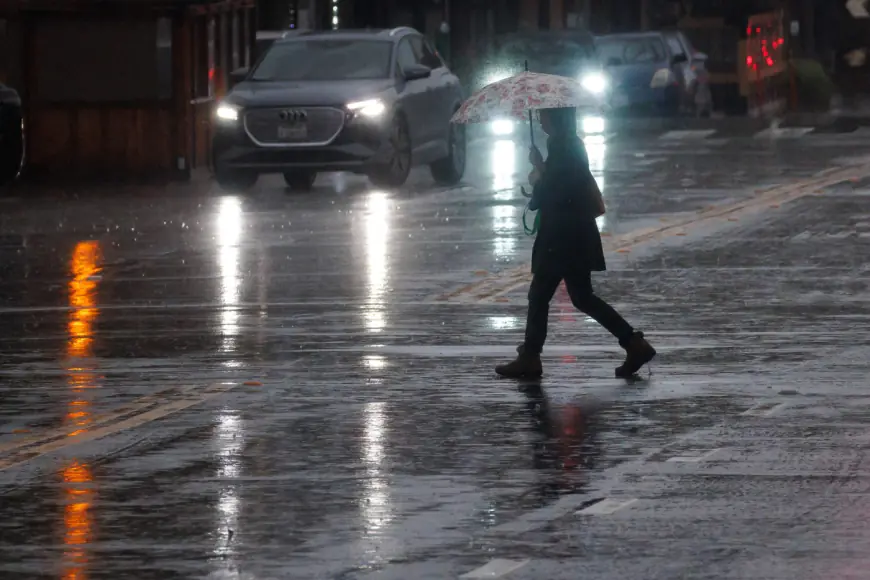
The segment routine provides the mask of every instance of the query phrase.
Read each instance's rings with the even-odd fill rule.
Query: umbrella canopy
[[[468,98],[450,120],[454,123],[482,123],[497,119],[512,118],[518,120],[525,120],[531,110],[551,108],[599,108],[602,104],[597,97],[585,89],[575,79],[553,75],[529,72],[524,72],[512,77],[491,83]]]

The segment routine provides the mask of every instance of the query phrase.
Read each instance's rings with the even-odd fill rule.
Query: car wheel
[[[466,133],[464,125],[456,124],[451,123],[449,128],[448,147],[449,151],[447,157],[439,160],[432,164],[430,168],[433,177],[436,182],[441,185],[454,185],[460,181],[464,174],[466,163]]]
[[[317,176],[317,172],[305,171],[294,171],[292,172],[285,172],[283,175],[286,185],[293,191],[306,192],[310,191],[312,188]]]
[[[390,135],[391,158],[387,165],[374,169],[369,175],[370,181],[375,185],[381,187],[399,187],[405,183],[410,172],[412,160],[411,142],[407,124],[403,117],[399,116],[394,119]]]
[[[222,170],[218,169],[215,174],[215,178],[219,186],[224,190],[231,193],[245,192],[254,187],[259,177],[257,173],[244,171]]]

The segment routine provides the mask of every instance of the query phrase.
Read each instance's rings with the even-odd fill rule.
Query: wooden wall
[[[175,166],[174,145],[177,127],[172,110],[168,107],[128,106],[104,106],[98,107],[31,104],[27,116],[28,172],[36,174],[61,172],[70,176],[101,175],[108,177],[124,175],[136,176],[147,175],[153,172],[170,172]]]
[[[213,13],[209,8],[160,14],[31,13],[15,15],[13,30],[19,31],[19,50],[12,57],[22,72],[18,87],[23,99],[27,138],[26,175],[39,179],[97,178],[168,178],[185,176],[190,169],[209,167],[212,112],[231,67],[250,64],[255,22],[252,3],[234,0]],[[69,38],[61,45],[74,47],[65,52],[50,40],[68,34]],[[213,22],[213,33],[208,35],[208,24]]]

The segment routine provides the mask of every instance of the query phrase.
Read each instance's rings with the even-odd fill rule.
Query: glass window
[[[389,76],[392,43],[388,41],[356,40],[295,40],[273,44],[255,69],[251,77],[252,81],[338,80],[385,78]]]
[[[420,42],[420,63],[432,69],[436,69],[445,66],[442,60],[426,39],[418,37]]]
[[[539,37],[519,38],[511,39],[502,44],[499,54],[500,61],[522,63],[527,60],[531,65],[539,63],[543,65],[557,64],[569,60],[573,61],[591,59],[593,55],[593,49],[591,45],[569,38],[554,36],[547,36],[543,35]]]
[[[597,44],[598,54],[603,64],[610,66],[615,66],[635,64],[641,64],[660,63],[666,60],[664,45],[660,39],[652,37],[636,37],[634,38],[612,38],[600,40]]]
[[[416,52],[415,52],[411,43],[408,39],[404,39],[398,44],[397,55],[397,62],[399,70],[404,70],[413,65],[418,64],[418,58]]]

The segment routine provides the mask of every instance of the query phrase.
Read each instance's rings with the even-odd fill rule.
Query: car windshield
[[[666,60],[664,46],[661,39],[653,37],[636,37],[632,38],[610,38],[600,39],[596,45],[599,57],[604,64],[611,66],[658,63]]]
[[[342,39],[338,40],[295,40],[288,42],[274,43],[250,76],[253,81],[318,81],[384,78],[389,77],[392,42],[375,40]]]
[[[593,55],[592,47],[577,40],[547,36],[543,37],[512,39],[504,43],[499,50],[499,56],[501,61],[522,63],[527,60],[531,63],[540,63],[546,65],[557,65],[567,60],[573,61],[591,59]]]

